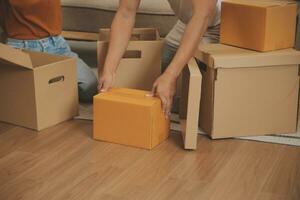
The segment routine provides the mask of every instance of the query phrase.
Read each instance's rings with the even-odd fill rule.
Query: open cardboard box
[[[224,138],[228,138],[240,136],[252,136],[272,134],[293,133],[297,131],[299,90],[299,72],[300,52],[293,49],[288,49],[264,53],[261,53],[220,44],[208,44],[200,46],[195,56],[199,60],[198,65],[193,58],[183,72],[182,98],[180,108],[180,116],[185,149],[196,149],[197,145],[198,122],[201,129],[213,139]]]
[[[78,114],[78,98],[77,79],[76,62],[74,58],[52,55],[44,53],[18,50],[0,43],[0,92],[1,96],[0,101],[0,121],[14,124],[37,130],[41,130],[72,118]]]
[[[151,90],[154,82],[161,74],[161,56],[162,42],[159,35],[157,29],[149,28],[135,28],[132,33],[132,35],[126,51],[117,69],[115,87],[122,87],[145,90]],[[98,69],[102,71],[105,61],[108,49],[110,29],[100,29],[99,40],[97,45],[98,63]]]

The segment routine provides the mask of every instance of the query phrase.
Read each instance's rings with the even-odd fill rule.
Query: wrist
[[[168,67],[165,72],[167,74],[171,77],[175,79],[177,79],[179,76],[181,72],[180,69],[181,68],[176,65],[173,64],[175,63],[171,63]]]
[[[172,79],[177,79],[179,75],[177,74],[179,73],[175,73],[177,72],[171,69],[170,70],[170,66],[164,73],[169,77]]]
[[[115,70],[111,68],[107,67],[104,67],[103,71],[101,72],[104,74],[115,74]]]

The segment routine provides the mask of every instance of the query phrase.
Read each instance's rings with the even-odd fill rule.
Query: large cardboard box
[[[218,44],[202,45],[195,56],[202,62],[201,67],[203,75],[202,90],[199,119],[200,127],[213,138],[223,138],[241,136],[245,136],[296,132],[298,111],[299,74],[300,52],[293,49],[280,50],[271,52],[264,53]]]
[[[77,81],[76,64],[75,59],[61,56],[56,56],[43,53],[24,51],[15,49],[0,43],[0,121],[22,126],[33,129],[40,130],[52,126],[61,122],[72,118],[77,115],[78,105],[78,96]]]
[[[108,92],[99,94],[94,97],[94,133],[93,135],[94,139],[120,144],[132,146],[140,148],[151,149],[158,145],[168,137],[169,133],[169,120],[166,119],[162,111],[160,99],[155,97],[146,97],[147,92],[145,91],[121,88],[114,88]]]
[[[156,29],[148,28],[137,28],[133,30],[131,39],[128,45],[127,51],[125,53],[121,61],[117,70],[115,83],[114,86],[117,87],[122,87],[145,90],[151,90],[154,82],[160,75],[161,71],[161,54],[162,42],[159,35],[158,31]],[[110,29],[100,29],[99,41],[97,46],[98,48],[98,67],[101,72],[105,61],[107,53]]]
[[[297,10],[297,5],[295,2],[284,0],[250,0],[227,0],[222,2],[221,27],[220,37],[221,43],[235,46],[260,51],[268,51],[289,48],[294,47],[295,41]]]

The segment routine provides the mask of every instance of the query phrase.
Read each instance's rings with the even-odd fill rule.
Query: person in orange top
[[[63,55],[77,58],[77,68],[78,84],[79,98],[81,101],[88,102],[92,101],[92,97],[97,93],[97,79],[89,67],[80,59],[76,53],[72,52],[69,46],[63,37],[60,35],[62,31],[62,17],[61,4],[60,0],[0,0],[0,25],[3,30],[6,37],[7,38],[6,43],[11,46],[16,48],[32,50],[33,51],[46,52],[52,54]]]

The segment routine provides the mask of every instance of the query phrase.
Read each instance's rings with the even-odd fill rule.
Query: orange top
[[[7,37],[17,39],[26,40],[39,39],[51,36],[55,36],[61,34],[62,24],[62,20],[61,7],[60,0],[0,0],[0,24],[6,33]]]

